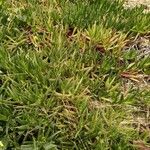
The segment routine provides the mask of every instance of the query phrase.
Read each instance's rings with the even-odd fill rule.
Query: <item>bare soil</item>
[[[137,6],[139,6],[143,5],[145,8],[144,13],[146,13],[150,12],[150,0],[126,0],[124,6],[126,8],[131,8],[131,9]]]

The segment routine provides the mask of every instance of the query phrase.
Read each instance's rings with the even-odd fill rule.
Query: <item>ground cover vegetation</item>
[[[150,69],[150,59],[149,55],[150,47],[149,41],[150,25],[150,13],[143,14],[144,7],[129,9],[124,9],[122,1],[110,0],[9,0],[1,0],[0,3],[0,103],[0,149],[5,150],[72,150],[129,150],[149,148],[150,144],[150,86],[149,81]]]

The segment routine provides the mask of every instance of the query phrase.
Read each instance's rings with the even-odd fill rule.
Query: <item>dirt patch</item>
[[[144,8],[144,13],[149,13],[150,11],[150,0],[126,0],[124,6],[126,8],[131,8],[131,9],[137,6],[139,6],[140,8],[141,5],[144,6],[145,10]]]

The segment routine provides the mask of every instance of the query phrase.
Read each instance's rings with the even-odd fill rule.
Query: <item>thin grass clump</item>
[[[18,1],[4,1],[0,2],[0,85],[0,150],[11,149],[34,149],[55,150],[62,149],[66,150],[75,149],[80,150],[84,149],[91,150],[119,149],[123,150],[130,149],[137,149],[142,146],[148,149],[150,145],[149,122],[149,109],[150,105],[149,100],[150,96],[149,91],[149,53],[142,55],[143,50],[141,46],[144,42],[138,39],[148,39],[150,28],[149,23],[150,15],[142,13],[143,7],[130,10],[124,9],[123,2],[118,1],[98,0],[88,1],[74,0],[62,1],[57,0],[47,1],[34,0],[26,1],[20,0]],[[146,52],[149,50],[147,44],[150,41],[146,41]],[[136,38],[140,41],[135,42]]]

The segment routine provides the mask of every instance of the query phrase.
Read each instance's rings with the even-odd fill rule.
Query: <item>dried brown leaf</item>
[[[146,145],[143,141],[133,141],[133,145],[136,147],[137,147],[138,150],[150,150],[150,147]]]
[[[105,52],[105,48],[102,46],[104,45],[98,44],[95,46],[96,51],[101,52],[99,53],[104,53]]]

